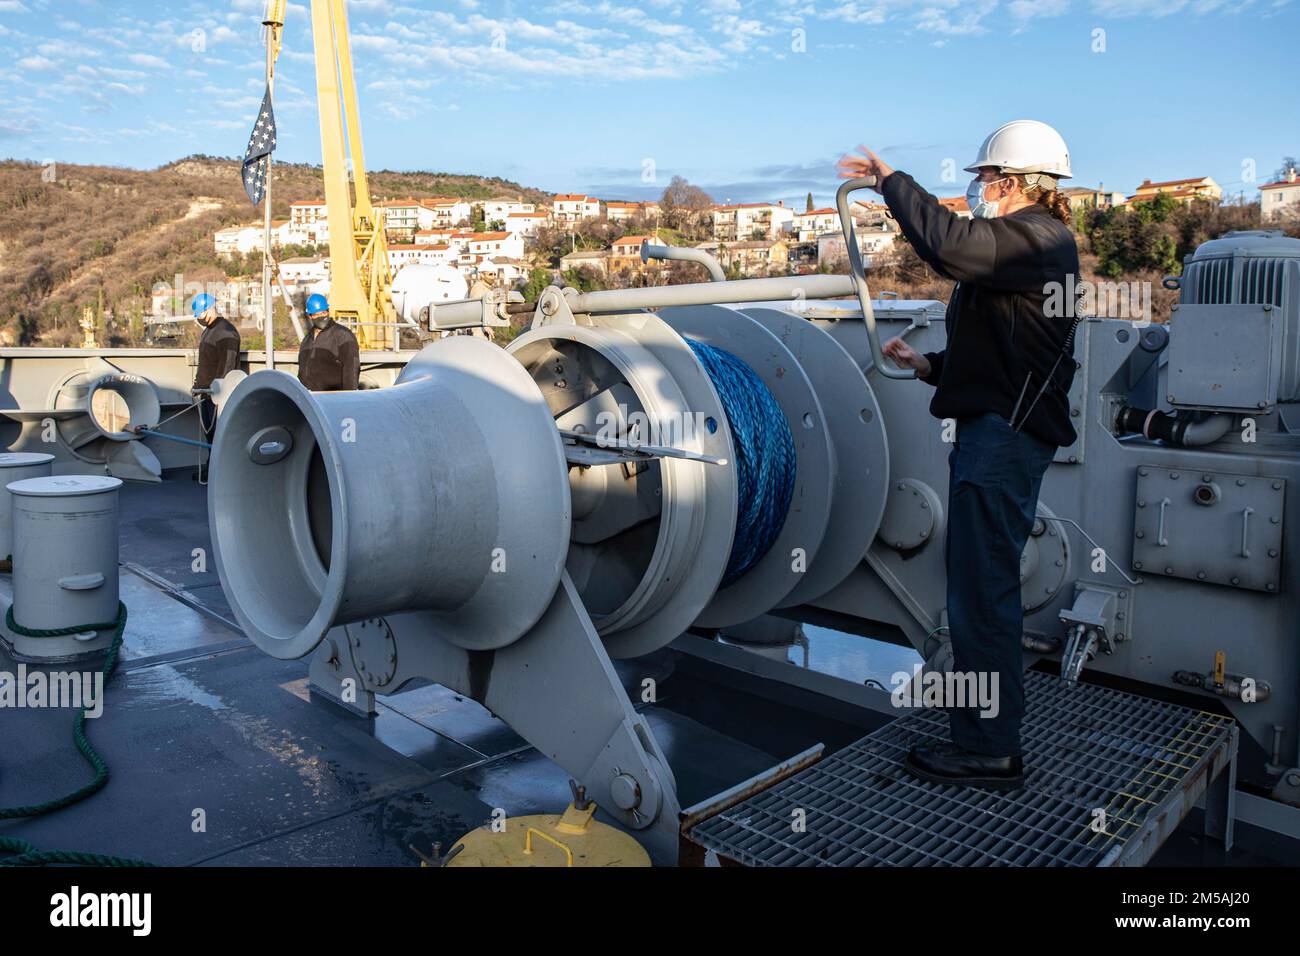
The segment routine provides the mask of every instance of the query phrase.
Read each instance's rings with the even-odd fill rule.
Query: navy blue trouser
[[[1023,612],[1020,581],[1020,559],[1034,521],[1042,478],[1057,449],[1023,431],[1018,435],[1002,416],[989,413],[958,420],[955,445],[950,453],[949,515],[945,548],[948,622],[956,672],[988,681],[997,673],[996,715],[981,711],[978,700],[968,700],[966,707],[948,707],[952,741],[970,752],[996,756],[1020,755],[1020,729],[1024,708],[1023,669]]]

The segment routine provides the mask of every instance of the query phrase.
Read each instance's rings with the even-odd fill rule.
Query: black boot
[[[903,765],[914,775],[929,782],[1001,790],[1013,790],[1021,788],[1024,782],[1023,762],[1021,756],[999,757],[975,754],[949,742],[930,745],[920,745],[913,747]]]

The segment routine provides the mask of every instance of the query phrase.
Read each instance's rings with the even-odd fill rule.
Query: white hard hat
[[[1009,173],[1044,173],[1063,179],[1072,177],[1068,148],[1062,136],[1051,126],[1035,120],[1017,120],[1002,125],[986,138],[975,161],[964,170],[977,173],[981,167],[995,167]]]

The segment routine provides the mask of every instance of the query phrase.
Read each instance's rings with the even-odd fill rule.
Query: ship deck
[[[559,812],[570,799],[567,776],[480,705],[434,684],[378,700],[378,715],[369,721],[309,697],[306,661],[278,661],[262,653],[239,633],[213,568],[193,570],[195,548],[211,555],[203,488],[182,473],[155,485],[127,485],[122,492],[121,592],[130,612],[121,665],[107,689],[103,716],[88,723],[88,734],[111,768],[109,785],[88,800],[44,817],[0,822],[0,836],[19,837],[43,849],[76,850],[141,858],[163,865],[412,865],[437,842],[446,848],[501,807],[510,815]],[[674,769],[682,807],[704,801],[821,742],[833,754],[888,722],[872,711],[829,717],[781,696],[728,682],[726,669],[670,649],[618,671],[631,686],[652,672],[659,684],[658,702],[640,706]],[[71,711],[38,709],[3,713],[5,747],[0,752],[0,807],[37,802],[70,791],[91,777],[73,744]],[[1150,860],[1156,865],[1253,866],[1300,862],[1300,847],[1239,820],[1230,854],[1205,837],[1196,811]],[[15,672],[17,665],[0,650],[0,670]]]

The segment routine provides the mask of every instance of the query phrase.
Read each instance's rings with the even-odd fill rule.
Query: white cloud
[[[156,69],[169,69],[170,65],[167,61],[157,56],[149,54],[140,54],[138,53],[127,56],[128,61],[136,65]]]

